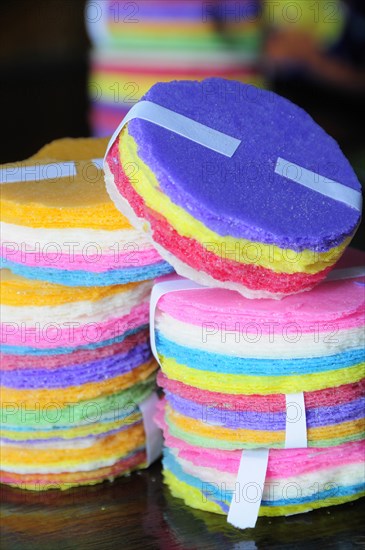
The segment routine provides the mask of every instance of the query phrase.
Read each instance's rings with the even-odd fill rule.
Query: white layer
[[[14,448],[25,447],[29,449],[52,449],[56,450],[69,449],[84,449],[92,446],[95,442],[95,437],[90,436],[85,438],[79,439],[64,439],[61,441],[56,442],[52,441],[48,442],[44,440],[35,444],[27,445],[27,441],[14,441],[10,443],[8,441],[0,440],[0,444],[5,446]],[[34,442],[35,440],[31,440]]]
[[[228,281],[223,282],[214,278],[206,273],[197,270],[189,266],[166,250],[160,245],[154,242],[154,246],[162,258],[166,260],[169,264],[173,266],[175,270],[179,275],[192,280],[203,286],[218,288],[223,288],[236,291],[246,298],[251,299],[274,299],[279,300],[290,294],[296,294],[299,292],[285,293],[272,293],[267,291],[250,289],[239,283]],[[312,289],[308,288],[300,292],[308,291]]]
[[[111,466],[124,457],[118,455],[107,459],[102,459],[92,462],[88,462],[87,458],[85,463],[78,462],[75,466],[56,465],[40,466],[35,465],[22,467],[15,465],[2,464],[1,469],[6,472],[20,474],[45,474],[85,472],[105,467]],[[57,460],[56,455],[54,460]]]
[[[52,257],[56,254],[61,253],[69,255],[76,254],[94,255],[98,253],[108,254],[112,255],[116,253],[123,254],[123,249],[116,249],[116,243],[123,245],[131,243],[138,247],[137,251],[142,250],[150,249],[151,245],[144,232],[133,229],[109,230],[105,230],[82,228],[37,228],[1,222],[0,227],[2,241],[5,245],[6,242],[22,245],[19,249],[25,253],[29,250],[39,252],[47,257],[48,255]],[[90,245],[93,243],[97,245],[97,250]],[[130,253],[130,249],[126,249],[124,253]],[[9,261],[12,257],[9,252]]]
[[[283,479],[273,479],[265,483],[262,499],[272,501],[290,498],[301,498],[317,495],[324,490],[329,489],[333,490],[333,496],[336,496],[336,490],[343,486],[350,486],[354,484],[364,483],[365,479],[365,473],[363,465],[358,463],[312,472],[302,475],[290,477]],[[184,459],[178,458],[178,461],[185,472],[200,479],[204,482],[218,485],[224,496],[224,491],[234,491],[237,476],[217,469],[196,466],[192,463]],[[253,486],[250,493],[248,488],[248,498],[254,498],[256,489]],[[241,489],[244,497],[245,487]]]
[[[0,312],[2,323],[14,323],[18,324],[25,323],[30,326],[37,324],[77,322],[83,324],[94,322],[100,322],[112,318],[120,318],[129,314],[132,308],[140,304],[148,301],[151,290],[152,283],[149,281],[137,285],[134,289],[117,293],[99,300],[93,301],[81,301],[59,305],[41,306],[18,306],[0,305]]]
[[[254,328],[251,322],[247,324],[247,331],[245,325],[239,327],[240,331],[233,333],[229,329],[225,330],[218,324],[214,324],[210,322],[205,325],[203,317],[200,325],[188,324],[177,320],[165,313],[158,312],[155,327],[168,339],[182,346],[209,352],[236,357],[242,357],[282,359],[320,357],[337,354],[346,351],[363,347],[365,343],[364,327],[355,328],[336,332],[334,323],[333,332],[323,332],[301,333],[300,323],[296,324],[297,331],[290,333],[293,323],[288,323],[287,330],[285,324],[278,332],[266,334],[269,323],[256,323]]]

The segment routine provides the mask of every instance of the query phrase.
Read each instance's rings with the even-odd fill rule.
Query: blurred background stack
[[[110,135],[131,106],[143,96],[153,84],[159,81],[190,79],[201,80],[210,76],[217,76],[251,83],[257,87],[263,84],[259,68],[259,57],[261,53],[263,36],[260,18],[260,2],[256,0],[231,0],[208,2],[197,0],[179,0],[171,2],[164,0],[140,0],[136,2],[115,2],[111,0],[96,2],[89,0],[86,5],[85,20],[93,46],[89,84],[89,95],[91,104],[90,121],[93,134],[100,136]]]

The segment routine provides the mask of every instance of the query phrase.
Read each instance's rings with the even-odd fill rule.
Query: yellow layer
[[[78,437],[93,436],[112,431],[137,422],[140,418],[139,413],[124,419],[110,422],[100,422],[90,423],[74,428],[51,430],[53,429],[37,431],[33,430],[29,431],[17,431],[2,429],[1,432],[3,438],[9,439],[15,441],[21,441],[29,439],[36,440],[52,439],[56,437],[64,439],[73,439]]]
[[[173,228],[182,236],[196,240],[204,247],[206,244],[218,251],[218,256],[224,258],[238,249],[240,253],[235,254],[235,260],[245,264],[252,264],[270,269],[277,273],[286,273],[290,274],[298,272],[314,274],[334,264],[342,254],[351,239],[349,238],[340,245],[322,253],[315,252],[308,249],[298,253],[290,249],[282,249],[276,246],[264,244],[243,239],[238,239],[228,236],[221,236],[208,228],[202,223],[190,215],[181,207],[174,204],[169,197],[160,191],[158,181],[153,173],[137,154],[137,144],[124,127],[119,142],[120,161],[124,167],[129,163],[134,163],[138,165],[138,172],[130,183],[136,191],[144,200],[147,206],[164,217]]]
[[[108,26],[111,32],[118,32],[122,37],[132,35],[134,39],[139,36],[146,40],[157,37],[166,38],[172,37],[179,40],[183,38],[188,39],[194,37],[205,39],[207,38],[212,39],[212,29],[215,25],[211,21],[209,22],[204,20],[204,11],[202,11],[202,18],[199,20],[177,21],[173,18],[162,21],[149,20],[145,23],[138,21],[138,25],[124,25],[122,34],[119,22],[111,23]],[[235,13],[233,12],[232,16],[233,22],[228,19],[225,22],[225,32],[227,32],[227,26],[231,33],[235,32],[240,36],[242,32],[249,32],[253,30],[257,30],[261,32],[261,26],[258,17],[251,21],[248,17],[239,17],[239,12],[237,8],[236,15],[238,21],[234,22]],[[217,32],[215,36],[224,43],[224,38]],[[135,19],[137,22],[138,16],[136,11]],[[128,17],[124,20],[128,24]],[[207,19],[209,11],[207,8]],[[131,14],[131,19],[134,20]],[[231,40],[233,35],[230,35]]]
[[[125,374],[104,381],[99,383],[92,383],[61,389],[48,389],[22,390],[0,387],[0,400],[4,403],[17,403],[24,407],[24,414],[32,415],[31,411],[35,411],[34,416],[39,411],[51,404],[63,407],[68,403],[74,403],[112,394],[129,387],[140,381],[147,379],[157,368],[157,364],[154,359]]]
[[[113,459],[117,460],[144,444],[145,438],[145,434],[142,422],[126,431],[105,437],[98,441],[90,447],[78,449],[45,449],[33,448],[29,446],[19,447],[2,445],[1,467],[7,471],[11,471],[12,466],[20,467],[25,466],[57,466],[66,468],[72,468],[80,464],[82,465],[102,459]]]
[[[103,287],[70,287],[47,282],[27,279],[13,273],[7,269],[0,269],[0,291],[2,304],[12,306],[53,306],[81,301],[96,301],[117,294],[132,290],[142,283],[132,283]]]
[[[243,441],[256,442],[262,444],[281,443],[285,437],[284,432],[261,431],[241,429],[229,429],[214,425],[214,426],[208,424],[204,422],[184,416],[171,409],[168,405],[165,412],[168,416],[168,420],[173,422],[177,427],[185,431],[190,432],[197,436],[212,438],[219,440],[238,441]]]
[[[170,471],[165,469],[163,472],[165,482],[169,487],[173,496],[177,498],[183,499],[186,504],[191,507],[196,509],[227,515],[215,502],[205,501],[201,492],[196,488],[179,480]],[[273,516],[290,515],[323,507],[341,504],[359,499],[365,495],[365,491],[354,495],[339,497],[331,497],[325,500],[318,500],[314,499],[311,503],[307,503],[295,505],[277,506],[261,506],[259,510],[259,516]]]
[[[230,394],[261,394],[265,395],[277,393],[292,393],[306,391],[313,391],[360,381],[364,375],[365,362],[339,370],[305,375],[260,377],[200,371],[178,363],[175,360],[159,355],[162,369],[168,378],[180,381],[188,385],[213,392],[222,392]]]
[[[28,159],[19,163],[8,163],[0,168],[13,167],[17,165],[30,166],[66,161],[77,161],[77,175],[51,180],[29,181],[2,185],[0,206],[2,215],[2,221],[15,224],[33,227],[64,228],[72,227],[110,230],[131,229],[129,222],[120,214],[107,194],[102,171],[98,169],[91,163],[91,159],[102,158],[105,152],[108,140],[91,138],[73,139],[66,138],[55,141],[45,146],[37,153]]]
[[[225,441],[235,441],[242,442],[246,441],[250,443],[265,444],[282,443],[285,439],[285,432],[281,431],[276,432],[244,429],[231,429],[218,426],[212,426],[206,423],[182,415],[174,411],[168,406],[166,410],[169,418],[178,428],[200,436]],[[326,440],[353,435],[364,429],[365,423],[365,419],[361,419],[351,422],[345,422],[335,426],[326,426],[308,429],[308,441]]]

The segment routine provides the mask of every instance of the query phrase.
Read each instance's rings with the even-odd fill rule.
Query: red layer
[[[112,162],[107,162],[113,175],[117,189],[128,202],[138,217],[145,219],[150,223],[153,240],[184,263],[197,271],[202,271],[220,281],[238,283],[252,290],[261,290],[276,293],[293,293],[313,287],[324,278],[331,268],[331,266],[315,274],[296,273],[292,274],[276,273],[270,269],[251,264],[244,264],[228,259],[222,258],[204,248],[200,243],[193,239],[179,235],[163,216],[150,209],[145,203],[143,199],[133,188],[128,177],[124,172],[119,157],[118,138],[109,152],[108,159],[113,158]]]

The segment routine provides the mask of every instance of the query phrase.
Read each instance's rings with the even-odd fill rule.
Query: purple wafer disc
[[[178,81],[155,84],[142,99],[153,102],[242,141],[232,159],[153,123],[138,119],[129,122],[128,131],[138,145],[138,154],[156,175],[161,189],[172,201],[221,236],[229,235],[300,251],[306,249],[322,252],[340,244],[355,231],[360,219],[360,211],[276,173],[275,168],[279,158],[360,192],[361,186],[354,172],[335,141],[303,110],[289,101],[271,92],[260,90],[238,82],[212,78],[202,82],[190,81]]]

